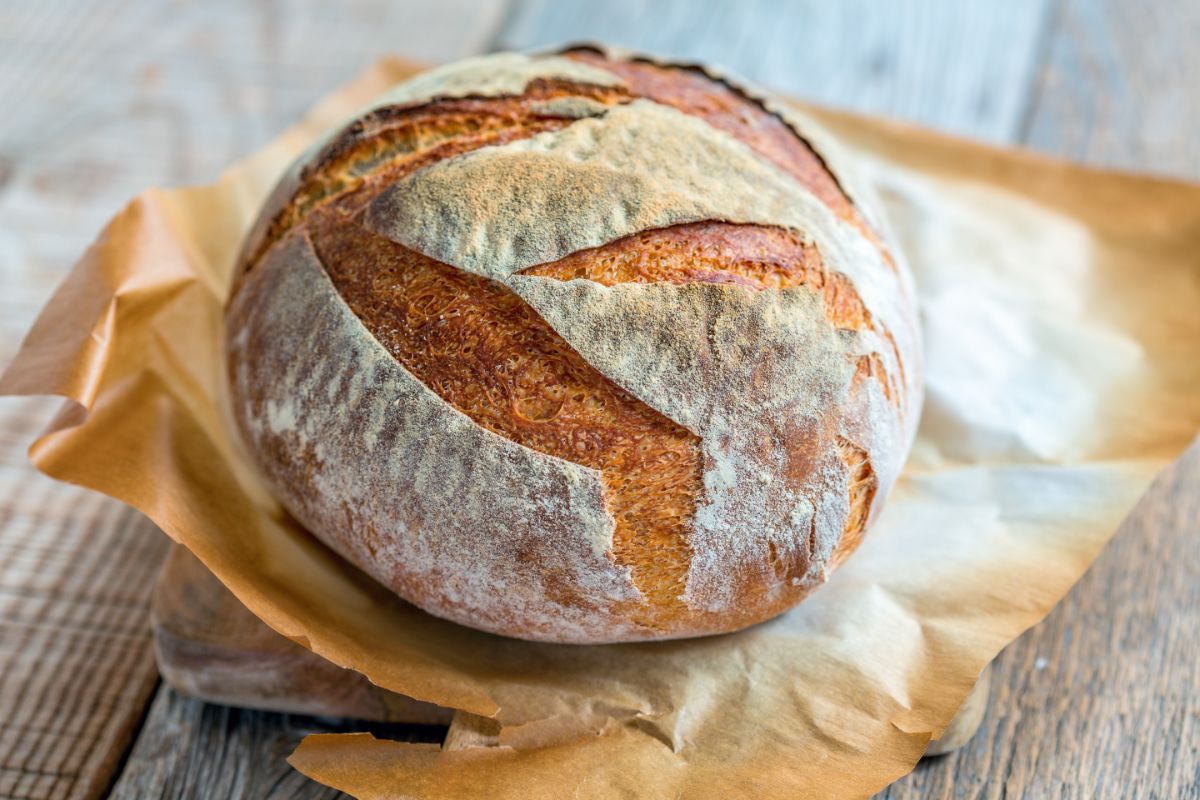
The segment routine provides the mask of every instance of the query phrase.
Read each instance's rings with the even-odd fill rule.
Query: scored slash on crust
[[[543,60],[510,55],[480,72],[479,62],[407,85],[353,124],[279,187],[249,241],[230,316],[253,328],[246,309],[269,305],[269,286],[245,277],[267,254],[302,235],[348,307],[408,376],[481,428],[544,457],[586,465],[601,480],[611,556],[635,592],[606,588],[562,565],[521,573],[539,586],[524,598],[497,598],[464,570],[500,578],[506,563],[541,560],[537,536],[497,533],[495,543],[473,541],[470,531],[439,531],[440,514],[393,507],[354,521],[370,551],[362,553],[344,531],[346,510],[313,506],[314,473],[331,469],[368,474],[377,464],[310,464],[273,481],[289,509],[351,560],[432,613],[512,635],[555,640],[599,641],[691,635],[734,629],[773,615],[798,601],[853,549],[894,477],[912,434],[919,391],[900,363],[917,348],[913,309],[895,264],[823,161],[785,123],[746,96],[697,72],[579,50]],[[246,434],[278,469],[294,429],[273,431],[264,400],[272,375],[253,376],[231,359]],[[445,551],[420,574],[402,556],[439,535],[473,551],[458,567]],[[243,343],[230,349],[240,359],[266,358]],[[529,497],[531,525],[547,524]]]

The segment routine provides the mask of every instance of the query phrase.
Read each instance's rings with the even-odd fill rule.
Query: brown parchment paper
[[[868,795],[913,768],[930,739],[940,734],[984,667],[1006,644],[1045,615],[1084,571],[1155,474],[1186,447],[1200,427],[1200,186],[1091,171],[877,121],[814,110],[866,163],[917,277],[927,350],[927,401],[917,444],[885,511],[856,554],[808,601],[776,620],[737,634],[687,641],[595,647],[534,644],[483,634],[429,617],[391,595],[339,559],[286,517],[266,492],[222,420],[221,317],[236,247],[277,175],[310,140],[414,68],[387,60],[317,107],[303,123],[208,187],[142,193],[112,221],[50,301],[0,385],[7,394],[59,394],[70,400],[30,452],[39,469],[56,478],[91,487],[139,508],[200,558],[251,610],[276,630],[391,690],[499,720],[500,746],[451,751],[354,735],[310,736],[291,758],[304,774],[360,796],[385,798],[734,797],[855,797]]]

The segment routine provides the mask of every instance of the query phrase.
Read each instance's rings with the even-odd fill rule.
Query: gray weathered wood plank
[[[369,731],[378,737],[406,741],[441,742],[445,728],[357,722],[350,724],[335,720],[246,710],[204,703],[165,689],[154,699],[146,724],[111,796],[133,800],[200,798],[243,798],[324,800],[345,795],[310,781],[287,765],[286,758],[306,734],[348,730]]]
[[[1045,67],[1039,75],[1021,141],[1045,152],[1093,164],[1200,179],[1200,136],[1197,132],[1200,108],[1200,7],[1195,0],[1154,0],[1148,3],[1124,0],[1062,0],[1048,44]]]
[[[1048,16],[1049,0],[963,3],[958,0],[899,0],[890,3],[867,0],[776,2],[765,0],[610,0],[603,3],[519,0],[497,43],[503,48],[534,48],[590,38],[680,58],[703,60],[732,68],[746,77],[798,97],[824,104],[906,119],[962,134],[1002,142],[1012,140],[1018,133]]]
[[[342,716],[367,720],[449,725],[454,712],[376,687],[360,673],[339,667],[275,632],[251,612],[186,548],[175,544],[158,577],[152,598],[151,615],[157,664],[164,683],[184,695],[223,705],[317,716]]]
[[[75,487],[57,486],[33,474],[23,465],[25,418],[40,418],[38,403],[17,404],[3,419],[3,442],[0,446],[0,720],[0,798],[96,798],[103,793],[137,730],[145,707],[158,681],[148,628],[147,605],[158,562],[168,547],[161,533],[143,517],[111,500]]]
[[[923,764],[880,796],[889,800],[979,798],[1200,798],[1200,580],[1200,448],[1199,444],[1155,484],[1092,568],[1048,618],[1007,648],[994,663],[991,702],[979,733],[963,750]]]
[[[1195,448],[1152,490],[1095,565],[1047,620],[1010,646],[994,664],[992,705],[976,740],[959,752],[920,768],[887,791],[887,798],[1027,797],[1200,798],[1200,555],[1200,446]],[[1200,53],[1193,45],[1200,33],[1200,14],[1194,2],[1175,0],[1133,4],[1114,0],[1065,0],[1056,15],[1021,141],[1024,145],[1088,163],[1200,178],[1200,140],[1193,134],[1200,121],[1200,97],[1194,88],[1200,75]]]
[[[482,49],[503,17],[504,0],[446,0],[418,5],[356,0],[336,4],[245,2],[165,4],[149,0],[47,0],[37,3],[0,0],[0,264],[0,365],[6,365],[37,310],[101,227],[132,195],[149,186],[211,181],[230,162],[251,152],[296,119],[315,99],[349,79],[379,55],[399,51],[430,60],[453,59]],[[58,403],[0,400],[0,734],[0,798],[98,798],[111,786],[158,682],[149,635],[148,603],[155,574],[169,543],[153,526],[115,501],[45,479],[27,465],[24,450]],[[254,756],[287,771],[284,749]],[[239,739],[216,720],[211,735]],[[244,760],[237,770],[257,770],[258,761]]]
[[[1017,139],[1061,155],[1101,163],[1200,175],[1194,130],[1200,122],[1196,49],[1200,12],[1192,0],[980,3],[912,0],[891,4],[727,2],[520,2],[497,40],[490,39],[504,3],[451,0],[415,7],[361,0],[335,5],[211,4],[166,7],[146,1],[20,3],[0,2],[0,99],[7,111],[0,133],[0,250],[6,290],[0,301],[0,360],[6,360],[27,320],[99,225],[131,194],[146,185],[211,179],[220,167],[268,139],[315,99],[386,50],[443,61],[489,46],[529,47],[588,37],[723,63],[761,82],[823,102],[887,114],[998,141]],[[888,790],[886,797],[1200,797],[1200,724],[1197,646],[1197,503],[1200,462],[1195,453],[1130,523],[1062,607],[1008,650],[997,663],[991,709],[983,731],[967,749],[929,764]],[[303,731],[323,729],[319,721],[206,706],[160,692],[120,784],[120,796],[335,796],[292,772],[282,761]],[[63,763],[79,751],[43,736],[26,744],[43,764]],[[44,505],[77,501],[19,475],[16,495]],[[62,551],[61,531],[37,517],[23,537],[48,552]],[[19,416],[0,417],[0,439],[23,443],[32,406],[20,405]],[[51,787],[25,785],[24,796],[62,796]],[[46,607],[69,608],[65,599],[50,594]],[[15,445],[5,467],[21,471]],[[132,694],[115,701],[142,710]]]
[[[380,56],[401,52],[418,59],[448,60],[476,53],[490,42],[503,17],[505,0],[440,0],[436,3],[398,4],[361,0],[333,4],[311,1],[289,4],[230,1],[170,5],[149,0],[46,0],[36,3],[0,1],[0,105],[5,111],[0,130],[0,257],[6,288],[0,299],[0,364],[7,363],[25,329],[54,286],[108,220],[135,194],[148,187],[212,181],[230,163],[252,152],[297,119],[315,100],[346,82]]]

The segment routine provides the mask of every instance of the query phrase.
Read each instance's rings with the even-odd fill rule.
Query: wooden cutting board
[[[162,569],[152,597],[151,612],[156,657],[162,678],[179,692],[214,703],[281,712],[422,724],[449,724],[454,711],[419,701],[379,688],[357,672],[341,668],[273,631],[243,606],[187,549],[175,544]]]
[[[179,692],[213,703],[282,712],[420,724],[449,725],[446,747],[489,745],[493,732],[490,722],[382,689],[357,672],[338,667],[270,629],[243,606],[187,549],[175,544],[157,580],[151,606],[156,658],[163,679]],[[967,742],[978,728],[986,709],[991,671],[987,668],[940,741],[931,743],[927,756],[950,752]]]

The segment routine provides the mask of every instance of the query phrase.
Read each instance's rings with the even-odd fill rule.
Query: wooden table
[[[2,0],[0,9],[0,249],[0,363],[6,363],[38,307],[109,215],[144,186],[204,181],[281,130],[315,100],[387,51],[440,61],[487,50],[592,38],[723,63],[762,83],[812,100],[895,116],[996,142],[1019,144],[1090,163],[1200,178],[1200,6],[1193,0],[971,0],[855,0],[851,2],[462,0],[271,3],[156,3],[151,0]],[[0,797],[328,797],[337,793],[308,782],[283,763],[294,744],[307,732],[340,729],[339,722],[237,710],[191,701],[159,686],[150,646],[146,603],[168,541],[141,517],[111,500],[42,479],[25,462],[23,450],[54,404],[7,400],[0,403]],[[1047,620],[1008,648],[996,663],[991,708],[977,739],[954,755],[926,763],[882,794],[887,798],[1012,797],[1200,797],[1200,449],[1196,448],[1158,484],[1087,576]],[[386,733],[437,741],[440,729],[390,729]]]

